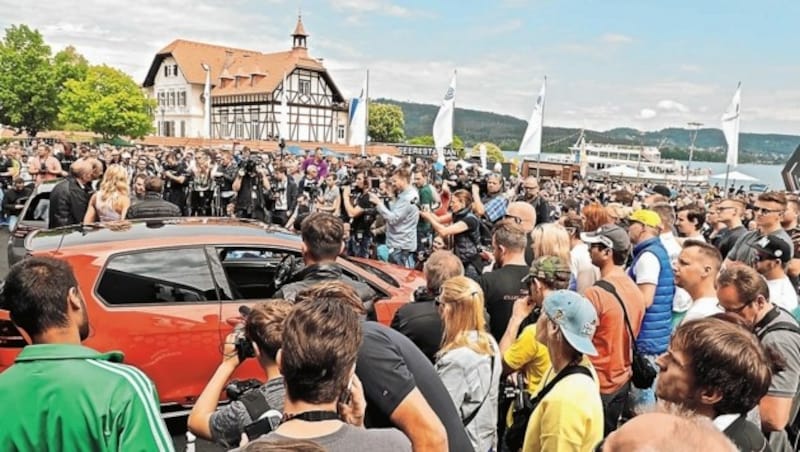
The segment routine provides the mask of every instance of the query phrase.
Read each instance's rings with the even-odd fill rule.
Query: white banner
[[[535,105],[532,112],[527,128],[520,145],[519,152],[519,156],[536,155],[541,153],[544,108],[546,89],[546,78],[545,78]]]
[[[722,130],[728,146],[726,164],[736,167],[738,163],[739,133],[740,127],[741,93],[741,84],[740,82],[728,108],[722,117]]]
[[[444,148],[453,143],[453,120],[455,105],[456,83],[456,73],[454,72],[452,79],[441,105],[434,122],[433,129],[433,133],[434,145],[438,152],[438,161],[443,164],[445,163]]]

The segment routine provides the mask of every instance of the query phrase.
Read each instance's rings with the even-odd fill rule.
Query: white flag
[[[349,131],[350,133],[348,143],[349,146],[360,146],[365,145],[367,136],[367,101],[366,97],[367,89],[367,81],[365,80],[362,89],[358,97],[351,100]]]
[[[284,73],[281,97],[281,111],[279,117],[278,131],[280,139],[289,140],[289,124],[288,93],[288,84],[287,82],[286,73]]]
[[[522,156],[531,155],[537,155],[541,153],[542,136],[543,128],[543,117],[546,89],[546,77],[540,89],[540,92],[533,110],[525,133],[521,142],[518,155]]]
[[[479,149],[479,153],[480,157],[481,167],[485,170],[487,166],[487,148],[485,144],[480,144]]]
[[[728,108],[722,117],[722,130],[728,146],[726,164],[731,165],[735,167],[738,163],[739,132],[740,126],[741,94],[741,84],[740,82]]]
[[[435,147],[437,150],[439,163],[445,164],[444,148],[453,143],[453,120],[455,104],[456,84],[456,73],[454,72],[452,79],[441,105],[434,122],[433,129],[433,136]]]

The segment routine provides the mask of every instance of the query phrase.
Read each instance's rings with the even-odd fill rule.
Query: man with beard
[[[173,450],[172,440],[158,412],[159,403],[155,387],[145,374],[133,367],[121,364],[124,355],[119,352],[100,353],[79,344],[89,336],[89,325],[86,307],[72,268],[66,262],[50,258],[32,257],[19,262],[10,269],[2,296],[2,307],[9,311],[12,322],[30,341],[15,360],[15,364],[0,374],[0,399],[16,408],[15,416],[7,416],[0,431],[0,442],[7,450],[42,450],[55,447],[65,450],[94,450],[98,451],[131,450]]]

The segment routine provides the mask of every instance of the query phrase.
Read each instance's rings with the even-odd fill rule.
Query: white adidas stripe
[[[159,411],[154,408],[154,399],[146,396],[150,389],[142,386],[141,378],[135,372],[131,371],[132,368],[116,365],[103,361],[88,359],[87,362],[93,365],[123,377],[129,382],[140,399],[145,408],[148,425],[151,433],[160,451],[172,451],[171,437],[167,433],[161,420]]]

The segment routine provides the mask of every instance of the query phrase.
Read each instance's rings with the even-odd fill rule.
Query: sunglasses
[[[777,213],[783,211],[780,209],[772,209],[757,207],[755,207],[752,209],[754,213],[768,214],[773,213]]]

